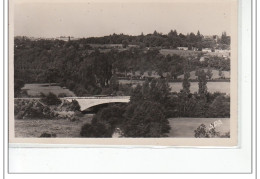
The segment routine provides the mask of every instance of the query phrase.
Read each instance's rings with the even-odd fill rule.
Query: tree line
[[[229,48],[230,42],[230,37],[224,31],[219,39],[217,35],[213,35],[210,39],[205,37],[198,31],[196,34],[192,32],[185,35],[186,34],[179,33],[175,30],[171,30],[168,34],[163,34],[156,31],[152,33],[145,35],[142,33],[136,36],[121,34],[113,34],[108,36],[100,37],[93,37],[82,39],[85,43],[102,44],[123,44],[125,48],[128,44],[137,45],[144,47],[163,47],[167,48],[188,47],[195,47],[199,49],[204,48],[216,48],[225,49]]]
[[[113,73],[119,77],[125,77],[127,73],[138,71],[142,74],[147,71],[150,75],[152,71],[155,72],[163,78],[165,78],[164,73],[167,73],[169,79],[177,79],[177,76],[184,73],[186,60],[193,71],[204,67],[221,70],[230,70],[230,60],[226,60],[220,57],[213,57],[204,61],[200,61],[200,55],[185,57],[177,55],[162,55],[158,49],[143,50],[142,48],[136,47],[120,51],[116,49],[112,49],[106,53],[102,52],[98,49],[93,50],[88,44],[82,43],[82,39],[77,41],[72,41],[66,42],[58,40],[39,40],[35,41],[25,38],[15,38],[14,47],[14,73],[15,95],[19,95],[19,89],[26,83],[57,83],[68,88],[78,96],[83,96],[101,94],[110,92],[111,80]],[[120,85],[118,90],[122,93],[128,94],[129,90],[128,86]]]

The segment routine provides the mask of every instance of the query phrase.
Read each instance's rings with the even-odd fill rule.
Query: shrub
[[[52,134],[45,132],[41,134],[40,137],[41,138],[47,138],[56,137],[56,134],[54,133],[50,133]]]
[[[45,106],[37,100],[15,100],[14,105],[15,109],[14,113],[15,117],[15,119],[21,119],[28,118],[26,119],[41,118],[51,118],[55,117],[55,113],[47,106]]]
[[[69,109],[72,111],[80,111],[80,106],[77,100],[72,100],[72,101],[69,106]]]
[[[126,119],[124,124],[123,127],[124,133],[126,137],[163,137],[170,131],[170,127],[169,122],[166,118],[164,114],[164,108],[158,103],[149,101],[145,101],[143,102],[139,102],[128,106],[124,115]]]
[[[54,94],[50,92],[48,95],[41,94],[42,98],[41,100],[46,104],[49,105],[57,105],[61,104],[61,100]]]
[[[63,98],[61,97],[66,97],[68,96],[64,93],[60,93],[59,92],[58,97]]]
[[[194,132],[195,134],[193,135],[197,138],[216,138],[214,137],[229,138],[230,136],[230,132],[228,132],[223,135],[219,134],[221,133],[217,131],[216,130],[214,126],[211,129],[207,129],[205,125],[203,124],[201,124]]]
[[[109,126],[105,124],[100,122],[95,122],[97,123],[88,124],[88,123],[82,126],[80,133],[81,136],[84,137],[112,137],[112,135],[113,131],[111,130],[110,126]]]
[[[208,132],[205,125],[203,124],[202,124],[194,131],[195,135],[193,135],[197,138],[209,138]]]

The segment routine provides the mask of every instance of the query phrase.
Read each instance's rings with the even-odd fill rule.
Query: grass
[[[40,137],[41,134],[45,132],[48,133],[55,133],[58,137],[63,138],[67,137],[68,138],[73,138],[80,137],[80,133],[81,127],[82,126],[86,123],[90,123],[92,118],[92,115],[88,114],[83,117],[81,117],[79,121],[74,121],[74,122],[64,119],[57,119],[53,120],[45,119],[35,119],[19,120],[15,120],[15,136],[17,137],[36,138]]]
[[[217,70],[212,70],[212,79],[218,79],[220,78],[219,73],[219,71]],[[199,78],[195,75],[196,71],[191,71],[190,74],[190,79],[191,79],[193,80]],[[223,77],[228,78],[230,78],[230,71],[222,71]],[[184,77],[184,75],[180,75],[179,77],[178,75],[178,78],[183,79]],[[205,67],[204,71],[207,72],[207,70]]]
[[[46,95],[50,92],[51,92],[58,96],[58,95],[63,93],[64,94],[69,97],[70,97],[76,96],[73,92],[66,88],[63,88],[54,84],[48,85],[48,83],[43,83],[45,84],[25,84],[25,85],[22,89],[22,90],[26,90],[28,95],[31,96],[40,96],[40,93],[42,93]]]
[[[196,130],[199,125],[204,124],[205,124],[208,128],[210,124],[215,122],[216,121],[220,120],[222,123],[221,125],[216,127],[216,131],[220,132],[222,135],[230,131],[230,119],[228,118],[171,118],[169,120],[171,128],[171,129],[168,135],[170,136],[168,137],[185,138],[194,138],[194,130]]]
[[[214,93],[215,92],[219,92],[223,93],[230,94],[230,82],[207,82],[207,88],[208,92]],[[182,82],[169,82],[169,85],[171,89],[171,92],[180,92],[181,89],[183,89],[182,84]],[[191,93],[198,92],[198,82],[190,82],[190,89]],[[145,81],[138,80],[134,80],[132,81],[133,86],[136,86],[138,84],[143,84],[144,82]],[[119,80],[119,83],[124,84],[130,84],[131,82],[130,80]]]
[[[57,138],[75,138],[80,137],[80,133],[81,127],[86,123],[90,123],[93,116],[88,114],[83,117],[78,121],[72,122],[68,120],[61,120],[63,119],[55,120],[40,119],[28,120],[15,120],[15,137],[35,138],[39,138],[41,134],[45,132],[50,133],[55,133]],[[223,124],[216,128],[222,134],[224,134],[230,130],[230,122],[229,118],[170,118],[169,121],[171,128],[169,133],[169,137],[173,137],[194,138],[194,131],[199,125],[203,123],[207,126],[215,121],[221,120]]]
[[[182,50],[170,49],[161,49],[160,52],[161,54],[166,56],[167,55],[172,55],[174,54],[185,57],[189,56],[193,56],[197,57],[199,53],[203,53],[199,51],[185,50],[187,51]]]

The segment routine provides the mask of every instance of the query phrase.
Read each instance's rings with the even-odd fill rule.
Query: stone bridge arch
[[[111,103],[128,103],[130,100],[130,96],[118,96],[112,97],[108,96],[110,97],[69,97],[63,98],[71,102],[73,100],[77,100],[80,106],[81,111],[87,110],[87,109],[92,107],[95,106],[102,104]]]

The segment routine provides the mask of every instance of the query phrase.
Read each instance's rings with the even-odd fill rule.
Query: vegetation
[[[142,35],[138,36],[120,35],[115,34],[103,37],[82,39],[67,42],[59,40],[31,40],[25,37],[16,37],[14,41],[14,71],[15,97],[19,96],[20,90],[24,83],[57,83],[68,88],[78,96],[82,96],[113,93],[118,90],[118,84],[115,84],[114,78],[124,77],[125,78],[135,77],[140,79],[143,73],[147,72],[150,77],[152,71],[155,72],[162,78],[166,78],[167,74],[169,80],[176,80],[178,75],[184,74],[186,60],[189,63],[191,70],[208,67],[218,70],[230,70],[230,60],[222,57],[207,57],[204,61],[200,61],[200,57],[204,54],[202,52],[186,57],[180,56],[175,54],[171,55],[162,55],[159,48],[175,48],[181,46],[187,46],[197,48],[213,46],[218,49],[217,44],[222,44],[229,46],[229,37],[224,33],[221,39],[216,43],[214,39],[209,40],[198,32],[196,35],[192,33],[185,35],[172,31],[165,35],[159,33],[155,31],[153,34]],[[99,49],[90,44],[115,44],[113,43],[123,44],[122,49],[112,46],[100,46]],[[122,87],[120,94],[126,94],[130,90],[124,91],[125,87]],[[137,75],[136,71],[139,71],[141,75]],[[110,88],[111,84],[115,86]]]
[[[14,85],[15,98],[22,95],[21,89],[25,83],[55,83],[68,88],[78,96],[99,95],[131,95],[130,102],[126,105],[111,105],[98,111],[91,121],[81,127],[80,136],[85,137],[111,137],[115,131],[119,129],[125,137],[166,137],[170,130],[168,118],[175,117],[230,117],[230,98],[224,94],[218,93],[209,93],[207,89],[207,80],[211,80],[213,74],[212,69],[219,71],[220,78],[224,78],[221,71],[230,71],[230,60],[223,57],[211,56],[204,57],[203,48],[218,49],[228,49],[230,45],[230,38],[224,32],[220,39],[215,38],[206,38],[198,31],[196,35],[192,33],[185,35],[172,30],[166,35],[156,32],[152,34],[133,36],[118,34],[102,37],[94,37],[66,42],[58,40],[32,40],[25,38],[15,38],[14,59]],[[17,119],[28,118],[56,118],[60,115],[56,110],[71,110],[79,115],[80,107],[77,101],[67,102],[61,101],[53,92],[46,95],[42,94],[41,101],[17,101],[15,105],[15,115]],[[160,53],[161,48],[175,49],[179,47],[187,47],[191,51],[195,50],[199,52],[185,56],[175,55],[164,55]],[[195,137],[213,137],[220,136],[216,131],[207,129],[201,124],[195,132]],[[168,82],[177,79],[181,74],[185,75],[182,82],[183,89],[177,93],[171,93]],[[199,90],[195,93],[190,92],[190,71],[196,71]],[[131,80],[135,78],[145,80],[144,84],[135,86],[119,84],[119,78],[125,78]],[[78,122],[76,114],[68,119]],[[46,133],[40,137],[55,137]],[[104,46],[94,46],[100,43]],[[209,68],[205,73],[204,68]],[[157,78],[153,77],[156,72]],[[65,96],[62,93],[59,97]],[[148,77],[143,74],[148,73]],[[119,46],[111,44],[120,44]],[[108,46],[102,44],[110,44]]]
[[[47,94],[49,95],[43,95],[45,94],[41,93],[42,99],[41,97],[41,101],[47,105],[57,105],[61,104],[61,101],[55,94],[51,93]]]
[[[167,119],[173,117],[229,117],[230,113],[229,109],[229,98],[220,93],[216,93],[212,94],[207,92],[206,87],[206,82],[205,73],[201,72],[197,75],[200,79],[199,92],[192,95],[189,90],[189,73],[186,71],[183,83],[183,89],[180,93],[172,94],[168,85],[167,80],[163,79],[153,79],[150,83],[147,79],[143,85],[137,85],[137,87],[132,90],[130,101],[126,106],[111,106],[104,108],[96,114],[91,123],[83,126],[81,130],[81,136],[86,137],[111,137],[116,128],[120,128],[120,129],[125,137],[165,137],[170,129],[169,123]],[[207,133],[202,131],[204,129],[202,125],[201,129],[197,129],[197,137],[202,136],[207,137],[213,134],[214,130]],[[101,130],[96,130],[101,126]]]
[[[218,137],[225,138],[229,138],[230,136],[230,132],[225,133],[223,136],[223,134],[219,134],[221,133],[215,130],[217,129],[214,127],[213,127],[209,129],[203,124],[201,124],[194,132],[194,137],[199,138],[214,138]]]

